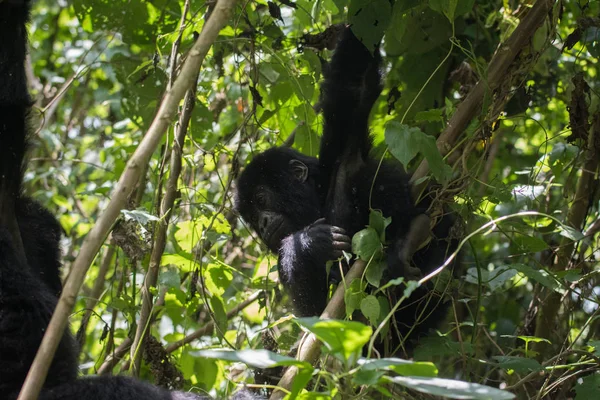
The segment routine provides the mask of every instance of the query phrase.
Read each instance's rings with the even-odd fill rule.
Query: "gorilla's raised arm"
[[[369,114],[382,89],[380,68],[381,64],[381,56],[378,48],[369,49],[355,36],[350,28],[346,28],[343,32],[330,62],[324,70],[325,79],[321,86],[321,102],[323,110],[324,122],[319,159],[321,170],[325,172],[322,177],[323,186],[328,189],[335,181],[339,163],[352,163],[356,170],[367,161],[371,145],[369,134]]]

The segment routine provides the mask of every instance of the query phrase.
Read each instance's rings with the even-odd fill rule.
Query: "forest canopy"
[[[26,192],[53,212],[64,231],[62,246],[66,294],[77,295],[73,310],[59,307],[81,346],[81,374],[132,374],[161,386],[225,398],[243,385],[264,396],[312,399],[331,398],[600,399],[600,188],[598,171],[600,152],[600,111],[598,69],[600,54],[600,2],[581,0],[425,0],[277,0],[273,1],[195,0],[39,0],[34,3],[29,30],[28,80],[35,104],[31,119],[36,133],[25,178]],[[418,281],[391,281],[390,285],[404,285],[404,297],[391,303],[380,282],[385,267],[368,267],[343,280],[331,306],[336,319],[296,318],[278,279],[277,255],[271,253],[233,208],[237,177],[255,155],[274,146],[289,146],[308,156],[318,156],[322,124],[319,89],[340,28],[347,24],[369,50],[379,45],[383,58],[383,90],[369,116],[374,158],[395,161],[412,173],[413,193],[427,184],[436,186],[433,214],[446,206],[460,217],[460,246],[436,272]],[[448,309],[447,318],[406,354],[375,360],[372,344],[389,329],[391,311],[426,281],[435,285]],[[353,251],[363,266],[375,249],[384,248],[385,216],[373,210],[369,225],[352,239]]]

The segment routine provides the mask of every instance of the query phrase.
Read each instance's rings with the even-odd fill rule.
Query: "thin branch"
[[[113,260],[113,257],[116,251],[116,246],[111,238],[107,248],[99,269],[97,278],[95,279],[93,287],[85,306],[85,313],[84,315],[76,336],[80,349],[84,347],[87,328],[95,306],[96,306],[104,290],[104,286],[108,270]]]
[[[167,353],[171,353],[189,343],[203,336],[208,334],[213,330],[215,325],[213,319],[207,323],[182,339],[176,342],[167,345],[165,349]],[[236,315],[266,293],[263,291],[257,291],[251,295],[245,300],[236,306],[226,314],[227,319],[230,319]]]
[[[111,372],[114,367],[124,356],[131,347],[132,342],[132,338],[125,338],[117,348],[108,356],[104,362],[100,367],[97,372],[98,375],[105,375]]]
[[[144,165],[147,164],[176,113],[177,107],[187,90],[194,84],[196,75],[205,57],[233,10],[237,0],[219,0],[210,18],[206,23],[198,39],[192,48],[173,87],[167,91],[159,109],[148,131],[127,164],[125,170],[114,191],[107,207],[86,237],[75,261],[45,335],[18,398],[20,400],[36,400],[47,375],[48,370],[59,342],[62,337],[68,322],[68,317],[75,304],[78,292],[84,280],[87,271],[113,225],[134,189]]]

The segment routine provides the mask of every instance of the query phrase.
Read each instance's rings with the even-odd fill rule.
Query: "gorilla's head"
[[[321,216],[320,194],[318,185],[319,179],[319,164],[316,158],[306,156],[292,149],[284,147],[270,149],[257,155],[247,166],[238,179],[235,203],[236,208],[244,220],[255,230],[271,251],[277,252],[283,238],[299,230],[313,222]]]

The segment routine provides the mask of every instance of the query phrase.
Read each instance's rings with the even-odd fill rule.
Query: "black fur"
[[[59,242],[61,233],[59,224],[51,213],[33,200],[21,194],[22,171],[27,143],[27,116],[31,103],[27,90],[24,66],[26,50],[26,25],[30,4],[29,0],[2,0],[0,4],[0,398],[9,400],[16,399],[45,332],[61,291]],[[135,379],[123,377],[98,377],[78,378],[77,353],[75,342],[70,333],[66,331],[58,347],[39,398],[44,400],[200,400],[208,397],[182,392],[172,392]],[[242,390],[232,397],[239,400],[261,398]]]
[[[378,160],[369,157],[371,146],[368,128],[369,113],[381,92],[380,57],[378,48],[372,54],[347,27],[342,34],[329,66],[325,70],[325,78],[321,90],[324,120],[324,128],[319,158],[308,157],[288,148],[274,148],[257,155],[245,169],[237,183],[236,206],[241,215],[259,235],[272,252],[278,252],[280,280],[290,295],[296,314],[300,316],[315,316],[322,312],[326,304],[328,284],[325,262],[339,258],[343,250],[351,250],[350,238],[368,224],[370,208],[381,210],[384,216],[392,218],[392,224],[386,229],[388,270],[387,279],[403,276],[413,280],[441,265],[448,251],[456,249],[456,241],[449,239],[454,219],[448,216],[442,218],[433,230],[433,238],[426,247],[415,253],[411,263],[407,240],[410,229],[416,230],[418,225],[411,225],[414,220],[425,213],[430,202],[428,198],[415,206],[410,194],[409,177],[396,163],[385,161],[377,173]],[[417,338],[442,319],[446,308],[429,306],[425,314],[430,318],[416,322],[418,314],[423,310],[423,302],[418,301],[431,292],[431,288],[422,287],[395,313],[395,325],[400,338],[412,331],[412,338]],[[401,286],[392,298],[399,298],[404,290]],[[403,341],[396,337],[394,347]],[[438,304],[435,298],[430,304]]]

